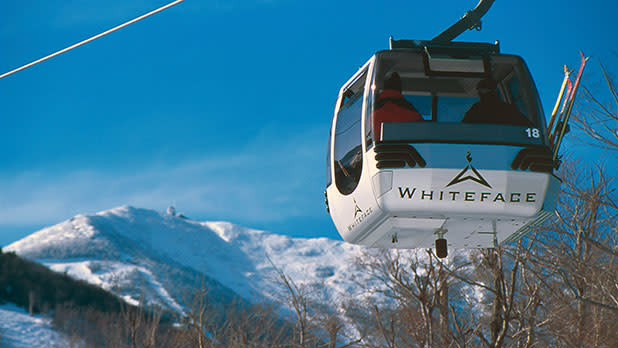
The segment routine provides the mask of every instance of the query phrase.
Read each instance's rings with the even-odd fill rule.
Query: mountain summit
[[[279,278],[278,269],[313,295],[327,301],[360,297],[365,290],[359,285],[369,281],[358,268],[356,261],[363,253],[364,248],[324,238],[308,239],[291,237],[243,227],[227,222],[206,222],[194,221],[172,213],[163,213],[152,210],[123,206],[91,215],[77,215],[69,220],[41,230],[3,248],[44,264],[54,270],[102,287],[135,304],[143,299],[180,312],[187,306],[195,289],[207,287],[210,295],[232,298],[238,296],[249,302],[284,299],[285,290]]]

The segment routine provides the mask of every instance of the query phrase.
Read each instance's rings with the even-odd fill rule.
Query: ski
[[[556,160],[562,140],[566,132],[568,123],[573,107],[576,95],[586,63],[590,57],[585,57],[584,53],[580,51],[581,61],[578,73],[574,83],[573,84],[570,93],[567,98],[566,106],[566,110],[561,115],[556,125],[556,133],[555,143],[553,146],[553,159]]]

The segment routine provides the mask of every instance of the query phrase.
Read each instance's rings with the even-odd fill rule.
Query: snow
[[[80,215],[54,226],[44,229],[10,245],[4,249],[40,261],[52,269],[112,291],[134,303],[140,300],[141,294],[126,290],[138,280],[146,283],[151,292],[150,300],[179,311],[182,307],[179,299],[174,298],[163,284],[167,274],[151,267],[154,264],[166,264],[175,263],[206,275],[250,301],[260,301],[264,299],[281,300],[284,290],[275,267],[283,272],[299,286],[321,290],[319,295],[331,300],[342,300],[346,298],[363,296],[365,289],[357,284],[369,281],[369,277],[360,272],[356,262],[365,250],[361,247],[323,238],[309,239],[291,237],[243,227],[229,222],[202,222],[179,218],[170,214],[127,206],[123,206],[92,215]]]
[[[164,306],[182,314],[183,309],[156,278],[150,270],[145,267],[134,265],[128,265],[120,262],[88,260],[84,261],[79,259],[74,261],[68,260],[37,260],[52,270],[59,273],[65,273],[73,278],[83,280],[87,282],[98,286],[106,290],[110,291],[123,285],[122,283],[131,278],[132,274],[141,274],[141,279],[145,279],[147,286],[155,290],[157,297],[161,299]],[[129,296],[122,296],[128,304],[139,305],[139,301]]]
[[[287,292],[280,278],[278,270],[282,272],[309,297],[330,305],[337,312],[339,303],[350,300],[359,301],[366,299],[382,301],[372,290],[381,285],[356,263],[369,249],[325,238],[295,238],[240,226],[229,222],[213,221],[194,221],[164,212],[122,206],[92,215],[78,215],[66,221],[34,233],[4,248],[41,263],[53,270],[90,283],[112,292],[132,304],[147,303],[156,304],[182,314],[190,304],[187,293],[195,293],[195,289],[204,285],[204,279],[211,281],[206,286],[216,285],[223,294],[229,296],[236,294],[251,302],[273,301],[286,302]],[[423,251],[396,251],[411,254]]]
[[[67,336],[54,330],[51,325],[51,318],[45,315],[37,315],[31,316],[23,309],[9,303],[0,305],[0,347],[7,348],[21,348],[44,347],[54,348],[57,347],[71,347],[71,342]]]

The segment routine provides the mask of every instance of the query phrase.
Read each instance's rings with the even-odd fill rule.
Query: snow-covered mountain
[[[69,220],[39,231],[2,249],[40,262],[52,269],[89,282],[116,293],[133,304],[142,299],[160,304],[181,313],[189,304],[196,288],[209,287],[209,295],[230,299],[238,295],[251,303],[266,300],[282,300],[286,294],[274,265],[311,295],[327,301],[364,297],[370,277],[361,272],[355,260],[363,255],[364,248],[324,238],[310,239],[296,238],[243,227],[227,222],[198,222],[173,214],[125,206],[91,215],[79,215]]]

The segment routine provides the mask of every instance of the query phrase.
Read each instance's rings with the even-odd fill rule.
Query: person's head
[[[389,74],[388,74],[384,82],[384,89],[386,89],[395,90],[400,92],[402,88],[401,82],[401,78],[397,72],[393,72]]]
[[[483,98],[482,97],[491,95],[495,95],[497,86],[496,81],[491,78],[486,78],[479,81],[476,87],[479,97]]]

